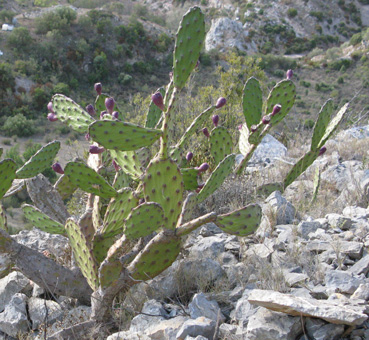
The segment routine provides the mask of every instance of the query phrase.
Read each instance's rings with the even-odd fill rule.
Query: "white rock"
[[[203,316],[209,319],[213,320],[217,322],[224,322],[225,318],[222,313],[217,302],[213,300],[208,300],[204,293],[198,293],[194,295],[194,296],[188,307],[189,309],[191,318],[194,319]]]
[[[46,300],[35,297],[31,297],[28,301],[28,309],[30,318],[32,322],[32,329],[37,329],[40,325],[44,324],[46,326],[50,325],[62,317],[63,311],[61,307],[57,302],[50,300]]]

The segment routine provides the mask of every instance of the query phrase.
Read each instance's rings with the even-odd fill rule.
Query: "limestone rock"
[[[196,319],[191,319],[186,321],[179,330],[176,336],[176,340],[184,340],[188,336],[196,337],[199,335],[203,336],[209,339],[213,338],[215,331],[216,325],[215,321],[208,319],[204,317],[200,317]]]
[[[331,323],[349,325],[360,325],[369,318],[364,312],[366,308],[365,306],[350,305],[350,304],[341,305],[335,302],[330,302],[322,300],[308,299],[272,291],[254,289],[251,293],[248,300],[252,304],[258,305],[275,311],[286,313],[290,315],[301,316],[306,316],[320,318]]]
[[[204,293],[198,293],[194,295],[194,296],[188,307],[189,307],[190,315],[193,320],[199,317],[203,316],[214,321],[219,322],[218,319],[223,323],[225,319],[221,311],[217,302],[213,300],[209,301],[206,297]]]
[[[63,313],[61,306],[57,302],[50,300],[45,300],[35,297],[31,297],[28,302],[28,309],[30,318],[32,322],[32,329],[37,329],[40,325],[44,324],[46,326],[50,325],[62,317]]]

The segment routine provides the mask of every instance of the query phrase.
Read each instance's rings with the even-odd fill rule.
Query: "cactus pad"
[[[239,145],[239,149],[242,155],[247,155],[250,150],[251,144],[250,146],[249,139],[249,131],[246,124],[242,124],[242,126],[240,130]]]
[[[141,166],[144,168],[146,168],[149,163],[151,159],[151,152],[149,148],[143,147],[136,151],[136,153],[140,162]]]
[[[143,181],[143,189],[146,202],[157,202],[163,207],[165,215],[165,228],[172,229],[176,228],[177,221],[181,212],[183,191],[184,187],[182,175],[176,163],[169,159],[159,160],[161,159],[153,159],[150,163],[146,170]]]
[[[160,119],[161,115],[162,117],[162,112],[160,108],[156,105],[155,105],[153,101],[151,101],[149,107],[146,118],[145,127],[148,128],[155,128]],[[160,92],[164,99],[165,94],[165,90],[164,88],[160,88],[155,92]]]
[[[34,154],[21,168],[17,170],[16,174],[18,179],[30,178],[35,176],[50,167],[53,163],[54,159],[60,148],[60,141],[53,141],[43,147]]]
[[[192,7],[183,17],[176,35],[176,39],[173,56],[173,82],[175,87],[179,89],[183,88],[189,76],[196,65],[199,58],[205,37],[205,23],[204,16],[199,7]]]
[[[13,160],[9,159],[6,159],[0,162],[0,199],[1,199],[12,185],[12,183],[16,176],[16,164]]]
[[[311,204],[315,202],[317,198],[320,186],[321,178],[321,173],[319,167],[320,166],[317,166],[315,172],[313,182],[313,193],[311,201]]]
[[[197,199],[197,195],[194,193],[189,193],[184,201],[181,212],[180,217],[177,224],[177,228],[184,223],[190,219],[191,219],[194,213],[195,208],[198,203]]]
[[[31,205],[27,204],[23,204],[22,209],[24,213],[25,218],[34,226],[43,231],[53,234],[58,234],[65,235],[65,230],[63,225],[46,215],[39,209]]]
[[[3,152],[3,148],[0,148],[0,158],[2,156]]]
[[[54,186],[60,195],[63,200],[68,198],[69,197],[74,193],[77,188],[70,180],[68,176],[63,175],[59,177],[59,178],[57,181]]]
[[[121,189],[122,188],[128,187],[131,180],[130,176],[123,171],[122,170],[118,170],[120,171],[116,172],[113,183],[113,187],[117,190]]]
[[[243,91],[243,112],[248,130],[250,131],[252,125],[256,125],[260,122],[262,113],[262,92],[259,81],[256,78],[252,77],[246,81]]]
[[[185,190],[196,190],[198,187],[197,176],[198,178],[198,170],[194,168],[181,168],[180,170],[183,177],[184,187]]]
[[[65,228],[77,263],[88,283],[93,290],[96,290],[98,287],[98,273],[96,261],[93,255],[92,249],[90,248],[86,239],[84,235],[81,231],[78,224],[71,218],[69,218],[66,223]]]
[[[122,169],[122,170],[133,178],[137,180],[142,174],[141,164],[137,155],[135,151],[121,151],[109,150],[111,156],[115,161]]]
[[[93,216],[93,209],[89,207],[80,218],[78,222],[78,224],[82,233],[83,233],[88,244],[91,244],[93,237],[95,233],[95,229],[93,223],[92,214]]]
[[[215,110],[215,106],[211,106],[195,118],[191,124],[187,129],[179,141],[176,146],[177,148],[181,148],[196,131],[202,128],[209,118],[214,111]]]
[[[94,257],[97,261],[99,263],[103,262],[106,257],[108,251],[110,247],[114,244],[115,240],[115,236],[107,235],[95,234],[92,240],[92,244]]]
[[[314,150],[318,148],[321,139],[325,133],[326,130],[330,120],[331,115],[333,111],[333,102],[330,98],[329,100],[325,102],[321,109],[319,113],[319,115],[314,127],[312,139],[311,144],[311,150]]]
[[[156,231],[163,226],[164,216],[164,212],[162,208],[158,203],[152,202],[148,202],[140,205],[133,209],[127,218],[125,222],[125,228],[124,233],[128,239],[133,239],[147,236]]]
[[[110,97],[109,95],[105,93],[101,93],[100,95],[97,95],[95,102],[95,110],[97,115],[101,115],[99,114],[103,111],[106,111],[105,100],[106,99]]]
[[[214,223],[220,228],[227,233],[241,236],[245,236],[254,232],[259,226],[261,219],[262,215],[262,211],[260,206],[256,204],[253,204],[234,211],[230,213],[218,216]]]
[[[97,121],[90,126],[89,131],[90,136],[92,139],[108,149],[124,151],[130,151],[139,149],[139,148],[152,145],[161,136],[162,132],[161,130],[142,128],[144,127],[125,122],[104,120],[102,121]]]
[[[270,124],[274,126],[280,122],[288,113],[294,104],[296,95],[296,91],[294,83],[290,80],[285,79],[276,84],[272,90],[271,90],[269,95],[267,99],[266,111],[265,113],[267,114],[272,112],[275,105],[280,103],[281,107],[281,111],[275,115],[271,117]]]
[[[88,133],[88,127],[91,123],[95,121],[85,110],[71,99],[61,94],[57,94],[52,97],[53,108],[59,120],[65,123],[74,130],[81,133]]]
[[[129,268],[132,272],[132,277],[137,280],[147,280],[153,278],[159,274],[173,263],[177,257],[180,251],[180,238],[173,236],[167,236],[160,234],[149,242],[149,243],[131,264]]]
[[[324,146],[326,142],[331,136],[337,128],[340,123],[342,120],[349,106],[349,103],[346,103],[339,111],[336,115],[330,122],[326,129],[324,134],[320,140],[317,148],[319,149]]]
[[[279,182],[275,182],[277,183],[269,183],[259,186],[256,190],[256,191],[259,196],[266,197],[270,195],[272,193],[276,191],[284,192],[283,191],[283,184]]]
[[[114,197],[117,193],[107,182],[106,180],[92,169],[83,163],[79,162],[69,162],[65,168],[65,175],[69,177],[70,181],[76,186],[87,192],[106,198]]]
[[[222,185],[224,181],[232,171],[235,163],[235,154],[232,154],[225,157],[224,160],[220,162],[216,168],[212,173],[199,193],[197,199],[199,203],[209,196],[214,192]]]
[[[118,279],[123,269],[121,262],[119,261],[119,257],[122,251],[122,241],[119,239],[113,244],[109,250],[108,255],[104,260],[99,269],[99,279],[101,287],[104,288],[112,286],[114,282]]]
[[[307,152],[304,156],[299,159],[295,165],[294,165],[286,176],[283,184],[285,189],[298,177],[315,161],[319,154],[319,149]]]
[[[3,207],[1,203],[0,204],[0,229],[2,229],[6,231],[8,231],[7,224],[7,218]]]
[[[232,153],[233,144],[232,142],[232,138],[228,131],[225,127],[219,126],[211,130],[210,139],[210,151],[216,165],[226,156]]]
[[[138,205],[138,198],[134,197],[134,192],[129,188],[124,188],[119,191],[117,196],[114,198],[112,198],[108,206],[104,219],[103,227],[101,231],[101,234],[113,236],[117,235],[123,232],[124,221],[130,213],[132,209]]]

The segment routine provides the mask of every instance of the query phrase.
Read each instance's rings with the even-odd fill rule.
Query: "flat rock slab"
[[[289,314],[295,316],[304,316],[320,318],[330,323],[350,325],[359,325],[368,319],[368,315],[364,313],[366,306],[350,305],[342,305],[329,301],[320,300],[298,297],[269,290],[264,290],[254,289],[249,296],[248,301],[252,304],[258,305],[272,310]]]

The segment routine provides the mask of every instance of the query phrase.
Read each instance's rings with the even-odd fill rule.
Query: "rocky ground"
[[[121,320],[121,332],[110,335],[107,339],[143,340],[147,339],[188,340],[192,339],[263,340],[322,340],[343,339],[350,340],[369,339],[369,253],[369,183],[368,156],[369,126],[342,131],[328,146],[338,150],[318,159],[309,171],[284,193],[274,192],[264,200],[263,209],[264,215],[261,225],[255,234],[245,238],[227,235],[211,223],[191,234],[183,245],[181,257],[163,273],[151,281],[134,286],[125,301],[117,301],[115,313]],[[89,318],[90,307],[78,305],[71,299],[47,293],[15,269],[0,280],[0,339],[45,339],[56,331]],[[59,261],[71,256],[67,239],[59,235],[52,235],[33,229],[13,236],[19,242],[41,251]],[[331,188],[334,209],[328,211],[320,210],[320,216],[311,217],[296,207],[311,194],[311,179],[316,167],[321,168],[321,188]],[[271,138],[263,144],[253,159],[249,169],[262,172],[277,166],[279,161],[294,162],[292,158],[286,158],[287,149]],[[342,158],[348,143],[361,146],[364,157],[355,160],[355,150],[351,149],[349,161]],[[1,257],[1,266],[6,269],[8,259]],[[300,187],[310,194],[301,194]],[[318,198],[325,197],[321,191]]]

